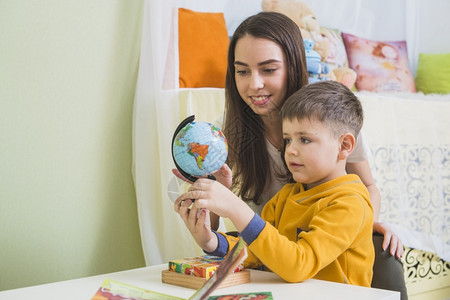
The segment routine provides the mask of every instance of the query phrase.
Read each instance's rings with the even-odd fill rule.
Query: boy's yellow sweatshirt
[[[264,207],[262,214],[262,221],[257,214],[241,234],[248,246],[249,255],[245,262],[245,268],[255,268],[263,265],[288,282],[299,282],[312,278],[369,287],[371,283],[374,258],[374,248],[372,240],[373,212],[368,192],[365,186],[357,175],[349,174],[335,179],[305,191],[302,184],[298,183],[285,185]],[[228,250],[235,246],[236,238],[223,234],[219,234],[219,246],[224,243],[226,237],[228,243]]]

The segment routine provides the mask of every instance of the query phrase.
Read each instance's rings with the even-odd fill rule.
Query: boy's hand
[[[228,165],[224,164],[220,169],[213,174],[218,182],[219,182],[223,185],[228,188],[230,188],[232,184],[232,172]],[[219,226],[219,216],[213,213],[210,213],[211,227],[213,230],[217,230]],[[176,169],[172,169],[172,173],[178,178],[190,184],[194,183],[187,179],[179,172],[179,170],[175,168]]]
[[[211,231],[209,211],[206,209],[199,209],[192,204],[192,200],[182,198],[184,194],[175,201],[174,205],[174,209],[181,217],[194,238],[197,244],[204,250],[208,252],[213,252],[217,248],[218,244],[217,236]]]
[[[212,181],[214,180],[200,178],[190,187],[188,192],[179,197],[184,199],[182,200],[191,199],[194,201],[194,207],[201,209],[201,208],[206,209],[222,217],[229,218],[235,226],[238,231],[243,231],[255,214],[249,206],[226,187],[217,181]]]
[[[200,178],[196,182],[192,184],[188,191],[185,195],[186,199],[190,199],[194,200],[194,207],[207,209],[216,214],[222,217],[228,218],[235,212],[236,208],[233,203],[243,202],[226,187],[219,182],[207,179]]]

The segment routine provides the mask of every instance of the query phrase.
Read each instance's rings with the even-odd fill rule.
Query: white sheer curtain
[[[171,131],[181,112],[177,104],[176,83],[176,73],[177,58],[170,47],[170,42],[175,40],[176,26],[172,21],[177,19],[173,17],[176,1],[170,0],[163,1],[147,1],[145,5],[140,63],[134,110],[133,143],[134,151],[133,171],[138,203],[138,209],[143,248],[147,265],[164,262],[170,256],[178,254],[176,250],[184,249],[193,251],[193,244],[189,239],[187,233],[182,234],[178,231],[182,228],[178,218],[171,213],[173,210],[169,201],[166,201],[166,191],[167,181],[172,167],[166,153],[170,151]],[[164,78],[168,78],[165,83],[171,89],[163,89]]]
[[[201,253],[200,249],[196,246],[180,218],[173,210],[173,205],[168,196],[167,187],[172,176],[171,170],[174,166],[171,155],[171,142],[173,133],[178,124],[189,115],[195,114],[198,121],[214,121],[223,110],[223,89],[202,89],[201,95],[193,98],[191,90],[187,89],[180,90],[178,82],[178,36],[177,7],[196,7],[200,1],[178,1],[174,0],[156,1],[147,0],[145,5],[140,63],[135,100],[133,124],[133,172],[138,204],[138,210],[143,249],[147,265],[162,263],[172,259],[196,255]],[[208,11],[220,11],[224,9],[225,1],[216,1],[216,8],[204,6]],[[211,1],[202,1],[206,3]]]
[[[184,0],[167,0],[161,1],[147,0],[145,5],[140,65],[135,101],[133,127],[133,173],[137,196],[142,243],[147,265],[162,263],[175,258],[197,255],[200,251],[195,245],[179,216],[174,213],[172,203],[168,197],[167,188],[173,166],[170,147],[173,132],[180,121],[191,114],[195,114],[198,121],[214,121],[223,109],[223,90],[215,89],[196,89],[194,98],[192,90],[179,90],[178,85],[177,7],[189,8],[197,11],[224,12],[230,36],[238,24],[246,17],[260,11],[261,0]],[[383,0],[375,1],[353,0],[304,0],[317,14],[322,25],[367,38],[383,40],[407,40],[410,60],[414,72],[419,52],[435,53],[450,52],[450,39],[443,36],[450,31],[450,24],[446,15],[450,10],[450,1],[442,0]]]

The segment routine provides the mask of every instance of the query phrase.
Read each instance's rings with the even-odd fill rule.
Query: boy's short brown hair
[[[347,132],[352,133],[356,139],[363,125],[363,109],[359,99],[355,96],[353,92],[344,85],[335,81],[320,81],[318,82],[306,85],[290,96],[283,105],[281,112],[282,120],[300,120],[305,118],[318,120],[327,124],[335,136],[338,137]]]

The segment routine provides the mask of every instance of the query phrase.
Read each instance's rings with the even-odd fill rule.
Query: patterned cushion
[[[409,68],[409,62],[407,52],[406,41],[390,42],[384,42],[371,40],[358,37],[350,34],[342,33],[349,61],[350,68],[354,70],[357,74],[356,88],[360,91],[364,90],[374,92],[416,92],[414,78]]]

